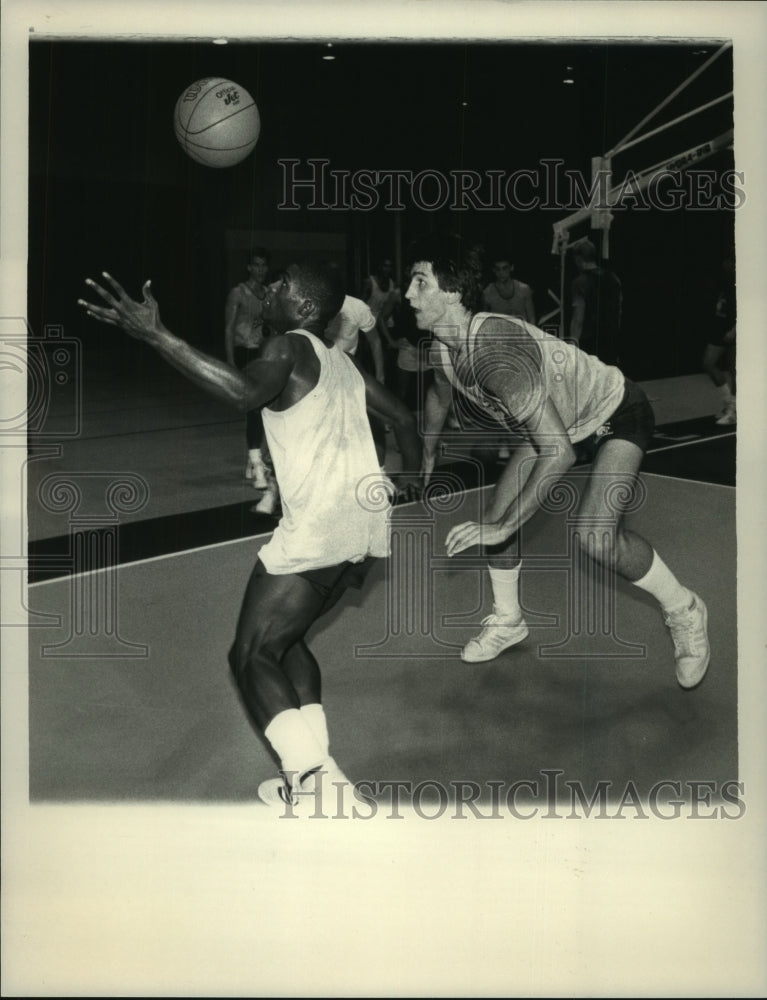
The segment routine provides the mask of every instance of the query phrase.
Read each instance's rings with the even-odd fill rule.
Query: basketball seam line
[[[239,150],[255,144],[255,141],[251,139],[241,144],[227,147],[209,146],[191,141],[187,139],[184,144],[186,148],[214,153],[219,152],[224,153]]]
[[[209,129],[228,121],[238,114],[255,106],[255,102],[253,101],[244,107],[240,108],[228,115],[196,131],[190,132],[194,135],[200,135]],[[189,125],[191,123],[195,113],[199,109],[195,108],[186,127],[183,128],[185,132],[190,133]]]

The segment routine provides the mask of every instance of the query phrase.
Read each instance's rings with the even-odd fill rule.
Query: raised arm
[[[85,283],[103,299],[107,306],[99,306],[81,299],[77,301],[89,316],[122,329],[130,335],[149,344],[170,364],[197,385],[243,412],[260,407],[272,400],[285,388],[295,365],[295,359],[290,338],[281,337],[268,341],[269,347],[259,359],[248,366],[247,376],[225,363],[199,351],[169,331],[161,321],[158,305],[152,294],[149,280],[143,285],[143,302],[132,300],[116,280],[105,272],[104,277],[113,290],[111,292],[89,278]]]

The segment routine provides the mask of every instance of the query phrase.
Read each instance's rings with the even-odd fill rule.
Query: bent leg
[[[722,387],[727,381],[727,373],[721,364],[725,354],[725,346],[718,344],[707,343],[704,349],[702,360],[702,366],[703,370],[709,377],[716,387]]]
[[[702,599],[682,584],[645,539],[634,532],[626,530],[623,523],[625,513],[641,503],[642,493],[637,476],[643,453],[639,446],[627,440],[613,439],[604,443],[599,449],[579,515],[582,527],[579,536],[580,543],[594,560],[611,566],[622,576],[656,598],[664,612],[664,619],[674,643],[677,681],[685,689],[696,687],[705,676],[710,660],[710,650],[707,632],[707,609]]]
[[[461,651],[461,657],[466,662],[483,662],[494,659],[502,652],[524,640],[529,633],[519,602],[519,581],[521,564],[516,535],[498,545],[484,546],[483,551],[488,561],[488,569],[493,597],[493,613],[483,620],[481,632],[467,643]],[[530,476],[536,456],[535,450],[528,446],[521,446],[512,453],[490,497],[484,516],[486,522],[499,520],[519,494]]]
[[[306,579],[296,575],[269,575],[260,560],[253,571],[245,593],[233,645],[230,654],[230,663],[246,707],[253,721],[263,730],[278,712],[300,707],[301,699],[291,678],[282,665],[284,654],[302,639],[321,611],[323,599]],[[312,669],[305,675],[295,674],[300,686],[312,687],[315,667],[317,677],[320,671],[314,660]]]
[[[653,549],[643,537],[625,528],[624,520],[626,512],[636,505],[643,491],[638,476],[644,453],[638,445],[623,439],[612,439],[603,443],[597,452],[578,513],[580,542],[590,557],[601,563],[611,565],[621,576],[634,583],[648,572],[653,560]]]
[[[281,666],[286,676],[290,681],[295,691],[301,706],[311,703],[319,703],[321,699],[321,676],[319,666],[316,659],[303,639],[291,646],[285,653],[281,662]]]

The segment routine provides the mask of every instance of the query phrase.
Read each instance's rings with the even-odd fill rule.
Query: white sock
[[[689,608],[692,603],[693,597],[692,592],[681,584],[657,554],[653,550],[653,560],[649,570],[641,579],[632,582],[637,586],[654,596],[666,613],[670,613]]]
[[[327,756],[299,709],[288,709],[277,714],[265,728],[264,733],[280,759],[283,770],[296,776],[320,765]]]
[[[329,735],[326,717],[323,706],[318,703],[311,703],[301,706],[300,712],[325,754],[325,756],[329,756]]]
[[[254,449],[249,449],[249,459],[255,463],[263,464],[263,460],[261,450],[259,447]]]
[[[719,391],[721,394],[725,403],[729,403],[735,400],[731,390],[730,385],[726,382],[721,386],[719,387]]]
[[[521,562],[517,567],[510,569],[501,569],[489,566],[489,570],[494,600],[494,614],[504,617],[509,617],[517,622],[521,617],[521,609],[519,603],[519,578],[521,567]]]

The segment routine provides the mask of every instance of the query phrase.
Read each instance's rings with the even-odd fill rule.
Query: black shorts
[[[307,580],[316,592],[326,600],[338,598],[347,588],[361,589],[365,579],[375,560],[371,555],[359,562],[354,563],[347,561],[337,565],[302,571],[295,574]]]
[[[635,444],[645,453],[652,439],[655,427],[655,420],[652,407],[644,391],[632,381],[626,378],[624,392],[621,402],[605,423],[591,435],[574,446],[580,461],[591,461],[602,443],[612,439],[623,439]]]

